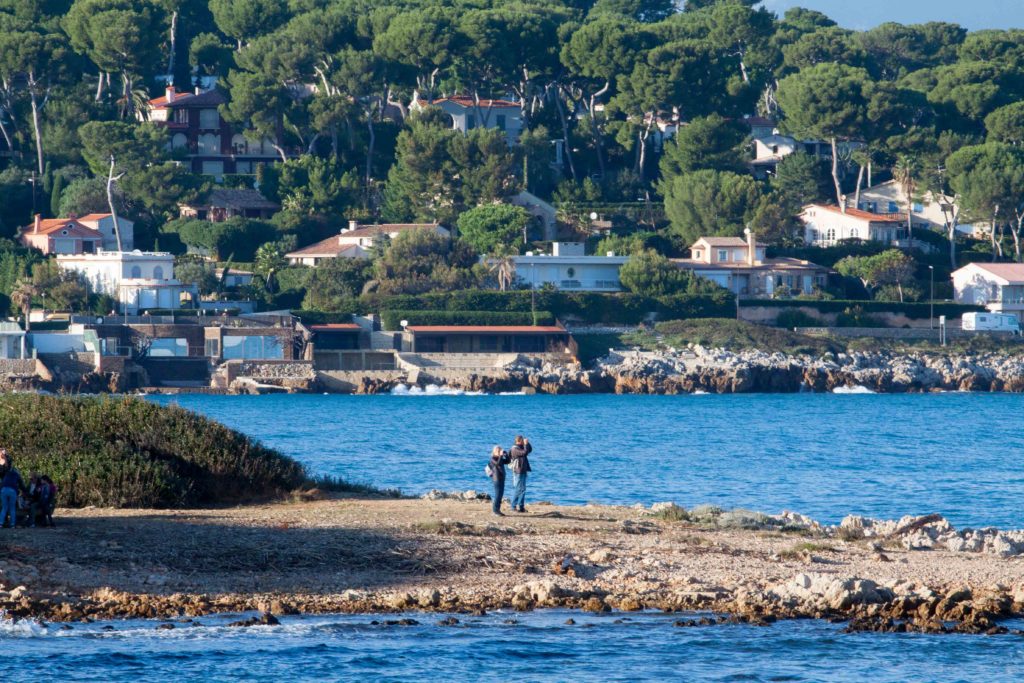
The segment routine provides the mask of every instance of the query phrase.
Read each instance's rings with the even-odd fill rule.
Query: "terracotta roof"
[[[520,104],[508,100],[492,99],[479,99],[479,106],[484,109],[491,108],[510,108],[521,109]],[[453,97],[441,98],[433,101],[435,105],[446,101],[463,107],[470,108],[476,106],[473,98],[466,96],[451,96]]]
[[[334,236],[300,249],[287,253],[285,258],[308,257],[322,257],[331,258],[340,256],[347,251],[360,249],[358,245],[341,245],[338,240],[338,236]]]
[[[210,90],[197,94],[189,92],[175,93],[174,99],[170,102],[167,101],[166,95],[153,99],[149,101],[150,108],[203,107],[213,107],[225,103],[226,99],[223,94],[216,90]]]
[[[112,214],[108,212],[109,213],[94,213],[88,214],[80,217],[76,220],[83,221],[97,221],[112,216]],[[119,220],[126,220],[128,219],[123,219],[119,216]]]
[[[702,237],[698,238],[698,242],[703,241],[713,247],[748,247],[747,243],[745,239],[740,237],[713,237]],[[758,242],[757,247],[765,247],[765,244]]]
[[[1010,282],[1024,282],[1024,263],[973,263],[969,265],[975,266],[997,277]]]
[[[330,324],[324,324],[312,325],[308,328],[312,331],[317,332],[348,331],[358,331],[362,328],[357,324],[351,323],[332,323]]]
[[[488,333],[511,334],[567,334],[567,330],[560,326],[414,326],[410,325],[405,329],[414,333],[437,333],[454,334],[463,333],[467,334]]]
[[[23,234],[50,234],[65,229],[69,231],[69,236],[90,237],[98,239],[102,239],[102,235],[99,231],[82,224],[75,219],[61,218],[55,219],[47,219],[41,220],[38,231],[36,233],[34,224],[30,224],[23,229]]]
[[[338,235],[344,237],[364,237],[401,232],[427,229],[434,230],[441,226],[437,223],[424,223],[422,224],[384,224],[362,225],[353,230],[344,230]]]
[[[844,215],[872,222],[891,223],[901,223],[905,220],[898,216],[887,214],[878,214],[869,212],[854,208],[847,208]],[[814,208],[827,210],[839,214],[843,214],[843,211],[837,206],[829,205],[813,204],[804,208]]]

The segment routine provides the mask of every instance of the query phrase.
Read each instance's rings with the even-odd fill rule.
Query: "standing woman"
[[[510,451],[511,467],[513,474],[513,484],[514,490],[511,502],[513,511],[525,513],[525,499],[527,475],[532,469],[529,462],[528,457],[532,450],[532,446],[529,441],[519,434],[515,439],[515,444]]]
[[[504,516],[500,509],[504,494],[506,474],[505,465],[510,462],[509,454],[496,444],[492,450],[492,454],[489,464],[490,468],[489,470],[494,488],[492,500],[492,514],[499,516]]]

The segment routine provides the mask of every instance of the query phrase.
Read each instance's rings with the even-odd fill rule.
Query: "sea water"
[[[876,395],[528,396],[451,395],[437,390],[380,396],[281,395],[257,397],[185,395],[152,399],[181,405],[237,428],[302,461],[313,474],[331,474],[416,494],[432,489],[487,489],[482,467],[494,442],[507,446],[521,432],[536,444],[528,496],[555,502],[629,504],[671,500],[687,506],[705,502],[775,512],[790,508],[832,523],[851,512],[889,518],[908,513],[943,512],[957,525],[1024,527],[1024,443],[1020,431],[1024,396],[989,394]],[[63,626],[0,621],[0,675],[3,680],[130,681],[438,681],[793,681],[797,682],[1024,681],[1024,637],[1002,636],[842,633],[843,625],[817,621],[782,621],[767,627],[736,625],[675,628],[676,616],[650,613],[597,615],[560,611],[529,613],[495,612],[481,617],[457,615],[458,625],[440,626],[443,615],[411,614],[415,626],[386,625],[399,616],[350,615],[282,617],[281,626],[228,627],[239,615],[204,616],[166,631],[157,620],[132,620]]]
[[[786,621],[766,627],[739,625],[681,628],[673,626],[677,616],[659,614],[593,615],[556,610],[527,613],[496,612],[480,617],[455,616],[460,622],[452,627],[437,624],[445,615],[405,615],[419,623],[410,626],[386,625],[403,615],[284,617],[280,626],[228,627],[231,616],[205,617],[164,631],[156,621],[144,620],[75,624],[72,630],[19,624],[0,628],[0,646],[5,654],[1,665],[14,675],[5,680],[174,681],[520,681],[766,681],[880,683],[903,681],[1018,681],[1024,679],[1024,639],[1019,637],[933,636],[910,634],[843,634],[841,625],[818,621]]]
[[[846,394],[626,396],[450,395],[436,391],[372,396],[306,395],[231,396],[191,395],[153,397],[163,403],[175,403],[234,427],[303,462],[311,471],[419,495],[431,490],[489,490],[484,468],[493,444],[510,447],[516,434],[526,435],[535,446],[527,498],[565,504],[601,503],[629,505],[670,500],[687,507],[705,503],[769,512],[796,511],[833,524],[849,513],[892,519],[906,514],[943,513],[957,526],[1024,528],[1024,395],[951,393],[914,395]]]

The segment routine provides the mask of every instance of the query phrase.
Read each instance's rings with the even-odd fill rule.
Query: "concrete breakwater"
[[[640,394],[832,392],[854,388],[881,393],[945,391],[1024,391],[1024,357],[992,353],[965,355],[929,353],[853,352],[814,357],[752,351],[735,352],[694,346],[683,351],[613,351],[588,369],[576,364],[558,364],[527,358],[491,372],[448,373],[444,378],[435,379],[424,373],[415,383],[439,383],[456,390],[492,393],[526,391],[551,394],[594,393]],[[409,381],[399,376],[380,378],[367,376],[354,383],[354,393],[386,393]]]

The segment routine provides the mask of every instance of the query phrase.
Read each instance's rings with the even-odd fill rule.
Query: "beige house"
[[[740,296],[753,297],[769,297],[778,295],[809,294],[816,288],[826,286],[829,269],[807,261],[790,258],[765,258],[765,244],[757,242],[752,232],[746,230],[746,239],[737,237],[701,237],[691,247],[691,259],[673,259],[674,264],[699,276],[712,281]]]
[[[811,204],[804,207],[800,217],[804,225],[804,240],[807,245],[822,247],[833,246],[847,240],[857,240],[881,242],[888,244],[893,244],[906,235],[906,217],[897,213],[887,214],[878,214],[848,207],[844,213],[838,206],[819,204]]]
[[[952,277],[956,302],[966,304],[983,305],[992,313],[1014,314],[1024,323],[1024,263],[972,263],[953,272]]]
[[[875,214],[906,214],[906,195],[898,181],[893,180],[867,188],[861,192],[860,202],[857,208]],[[947,212],[959,210],[955,205],[951,206],[937,198],[930,191],[911,201],[911,214],[914,228],[938,230],[945,232]],[[965,234],[987,234],[989,225],[977,222],[973,224],[965,223],[958,225],[958,231]]]
[[[377,224],[365,225],[350,220],[348,228],[344,229],[337,235],[286,254],[290,265],[298,265],[317,266],[325,259],[344,258],[368,258],[372,247],[382,239],[393,239],[404,232],[425,230],[434,232],[446,238],[450,237],[450,230],[436,223],[424,224]]]
[[[80,254],[92,254],[101,250],[104,236],[98,231],[85,225],[73,218],[42,219],[40,215],[36,214],[32,225],[22,228],[18,238],[23,245],[37,249],[46,255],[55,254],[75,255]]]

